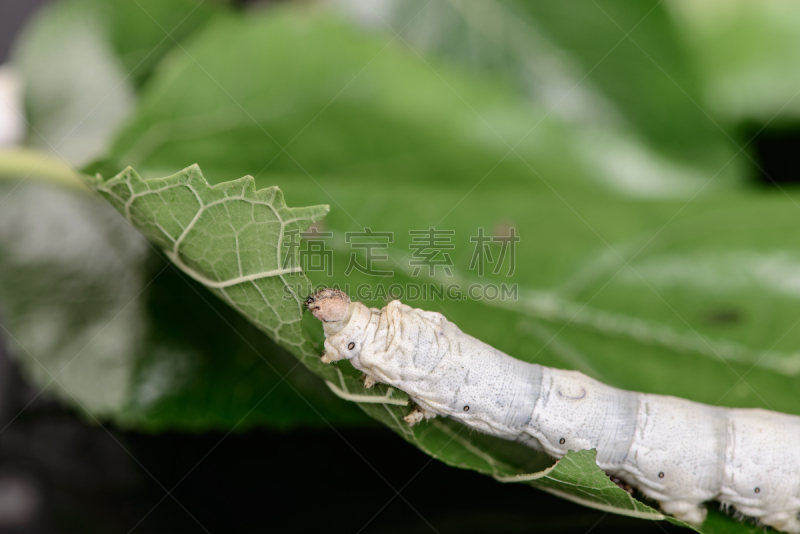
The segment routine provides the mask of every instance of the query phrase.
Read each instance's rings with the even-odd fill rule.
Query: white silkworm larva
[[[384,383],[406,392],[417,406],[405,419],[410,425],[435,416],[447,416],[487,434],[517,441],[560,459],[570,450],[597,449],[597,465],[609,475],[635,487],[645,495],[658,501],[663,511],[691,524],[701,524],[707,514],[702,502],[715,499],[778,530],[800,534],[800,417],[759,409],[735,409],[710,406],[679,398],[619,390],[577,372],[550,368],[517,360],[462,332],[440,314],[412,308],[394,300],[381,310],[371,309],[335,289],[325,289],[308,298],[308,309],[325,324],[325,363],[346,359],[366,374],[365,384]]]

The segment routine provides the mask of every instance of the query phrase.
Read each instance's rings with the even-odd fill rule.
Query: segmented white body
[[[735,507],[739,512],[785,532],[800,533],[800,417],[758,409],[733,409],[709,406],[679,398],[625,391],[605,385],[578,372],[549,368],[515,359],[462,332],[439,313],[425,312],[394,301],[381,310],[368,308],[359,302],[350,303],[345,318],[324,323],[326,336],[324,362],[346,359],[367,375],[367,382],[382,382],[406,392],[420,408],[405,418],[410,423],[440,415],[450,417],[487,434],[518,441],[560,459],[570,450],[597,449],[597,465],[606,473],[628,483],[659,502],[665,512],[691,523],[701,523],[705,517],[704,501],[716,500]]]

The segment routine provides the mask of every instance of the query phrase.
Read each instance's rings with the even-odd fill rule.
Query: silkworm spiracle
[[[717,500],[778,530],[800,534],[800,417],[758,409],[733,409],[710,406],[678,398],[619,390],[574,371],[559,370],[517,360],[462,332],[440,314],[414,309],[395,300],[381,310],[371,309],[335,290],[325,290],[307,299],[308,307],[323,322],[326,336],[324,362],[346,359],[366,374],[370,382],[383,382],[406,392],[418,407],[404,419],[410,424],[438,416],[447,416],[485,433],[523,443],[559,459],[570,450],[597,449],[597,465],[611,476],[639,489],[642,493],[658,501],[664,512],[696,525],[705,519],[704,501]]]

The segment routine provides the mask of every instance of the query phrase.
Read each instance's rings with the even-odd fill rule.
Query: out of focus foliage
[[[167,176],[197,162],[212,185],[253,174],[257,188],[279,185],[290,206],[331,205],[323,230],[331,232],[332,272],[308,272],[313,284],[474,283],[519,284],[519,299],[410,302],[444,313],[464,330],[523,360],[581,371],[618,387],[679,396],[713,404],[753,406],[799,414],[800,334],[798,323],[800,199],[793,184],[757,186],[757,177],[772,182],[753,135],[794,128],[800,108],[800,12],[789,2],[502,2],[337,2],[243,8],[212,1],[111,2],[61,0],[39,14],[18,44],[14,62],[25,81],[28,144],[108,179],[130,164],[145,178]],[[84,411],[137,428],[243,428],[254,425],[365,424],[368,420],[355,406],[340,399],[282,348],[199,284],[181,274],[99,198],[26,179],[11,155],[3,157],[0,210],[0,296],[6,325],[29,378]],[[413,276],[408,261],[411,230],[453,229],[452,278]],[[470,267],[477,230],[512,227],[520,237],[514,271],[478,276]],[[351,252],[344,235],[367,228],[395,234],[382,267],[395,273],[382,279],[346,272]],[[732,532],[749,528],[713,513],[705,531]],[[433,443],[449,426],[408,440]],[[491,444],[485,447],[497,462],[514,456]],[[489,472],[470,456],[462,464]],[[464,447],[485,446],[474,434]],[[318,340],[318,324],[305,325]]]

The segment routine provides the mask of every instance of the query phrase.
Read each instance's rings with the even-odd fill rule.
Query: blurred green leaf
[[[638,172],[657,173],[664,159],[699,169],[708,174],[722,173],[715,181],[736,183],[742,179],[742,157],[728,163],[738,149],[724,128],[732,126],[723,115],[716,115],[715,99],[705,91],[706,78],[697,66],[693,50],[685,46],[683,28],[676,24],[666,3],[654,1],[636,3],[617,1],[518,2],[416,1],[388,2],[379,7],[371,4],[342,2],[357,19],[398,34],[398,38],[413,49],[434,52],[480,74],[488,74],[511,81],[524,95],[562,119],[581,125],[587,138],[584,157],[601,167],[607,159],[617,160],[613,171],[621,173],[636,161]]]
[[[33,182],[24,183],[2,182],[3,208],[0,212],[0,241],[3,252],[0,256],[0,297],[3,307],[4,338],[16,346],[15,352],[25,363],[26,373],[40,385],[46,385],[51,391],[60,389],[61,383],[68,384],[79,402],[100,413],[108,413],[122,408],[125,402],[126,382],[131,372],[133,339],[142,331],[141,302],[135,298],[143,283],[139,267],[146,255],[147,244],[137,237],[131,228],[120,224],[115,213],[83,194]]]
[[[15,46],[13,62],[21,77],[24,90],[26,117],[29,127],[27,144],[54,153],[74,165],[82,165],[104,152],[110,137],[135,107],[135,88],[147,78],[161,57],[213,15],[226,9],[222,2],[194,0],[63,0],[44,7],[32,20]]]
[[[317,9],[295,17],[261,15],[218,17],[191,47],[178,50],[166,60],[171,67],[143,90],[141,107],[129,126],[122,131],[104,166],[90,167],[109,175],[130,164],[156,176],[176,171],[175,156],[182,155],[185,161],[197,161],[209,175],[233,177],[255,172],[256,178],[266,171],[276,174],[301,172],[310,185],[334,175],[358,181],[393,178],[418,182],[476,183],[502,173],[506,184],[519,184],[548,191],[555,176],[561,188],[612,190],[634,197],[685,197],[726,182],[723,177],[710,181],[692,167],[638,153],[629,140],[605,128],[586,129],[522,98],[513,86],[479,76],[468,76],[435,58],[421,59],[387,37],[362,33],[327,12],[328,20],[321,20]],[[230,153],[240,154],[235,168]]]
[[[134,108],[135,98],[133,83],[108,42],[106,31],[96,10],[88,9],[88,3],[63,2],[52,5],[37,16],[18,42],[13,64],[18,69],[24,89],[25,112],[28,129],[26,144],[50,151],[54,150],[61,158],[75,165],[81,165],[103,153],[110,137]]]
[[[687,160],[706,165],[707,170],[714,172],[733,156],[735,146],[705,110],[707,106],[698,73],[665,4],[658,0],[631,3],[621,0],[599,0],[593,1],[574,0],[565,2],[520,2],[515,5],[520,13],[524,13],[563,49],[579,62],[585,74],[611,98],[630,123],[659,149]]]
[[[230,11],[229,3],[223,0],[68,0],[72,2],[86,2],[88,8],[100,14],[103,18],[103,26],[107,29],[110,42],[126,71],[130,73],[137,86],[144,82],[156,67],[161,59],[173,48],[181,46],[195,32],[216,15]]]
[[[107,173],[135,163],[145,177],[173,172],[190,161],[198,161],[215,183],[256,170],[256,184],[276,184],[299,204],[332,203],[326,222],[335,267],[331,277],[315,271],[314,281],[374,289],[378,280],[355,274],[342,278],[351,253],[342,234],[367,227],[395,233],[385,266],[396,271],[381,284],[458,283],[464,291],[472,282],[519,284],[519,300],[408,301],[412,305],[442,311],[464,330],[519,358],[555,367],[576,368],[618,387],[676,395],[713,404],[757,406],[798,414],[797,394],[797,297],[782,285],[794,268],[792,236],[798,225],[796,197],[781,194],[702,190],[702,180],[681,199],[633,200],[629,189],[609,187],[600,171],[580,165],[574,128],[527,103],[501,81],[465,74],[431,57],[420,57],[379,34],[368,34],[315,9],[279,9],[245,18],[227,17],[209,26],[191,47],[173,52],[166,68],[144,89],[141,109],[118,138],[109,158],[91,167]],[[548,462],[528,449],[476,434],[455,438],[462,427],[444,420],[409,429],[401,421],[402,407],[361,402],[363,408],[417,446],[447,463],[501,476],[539,472]],[[431,227],[455,230],[454,277],[410,277],[408,231]],[[481,278],[469,268],[476,230],[513,225],[521,236],[513,277],[504,271]],[[337,388],[351,395],[367,394],[352,377],[353,370],[345,365],[315,369]],[[745,532],[753,529],[712,511],[703,532]],[[374,293],[361,300],[382,306],[384,297]],[[592,498],[607,504],[602,490]]]
[[[741,0],[727,1],[694,2],[683,0],[673,0],[666,3],[679,23],[679,30],[696,59],[704,84],[705,99],[711,111],[730,123],[752,121],[756,123],[796,121],[800,113],[800,100],[797,93],[800,88],[800,75],[794,66],[800,61],[800,37],[797,30],[797,21],[800,16],[800,6],[794,2],[782,0],[754,3]]]

